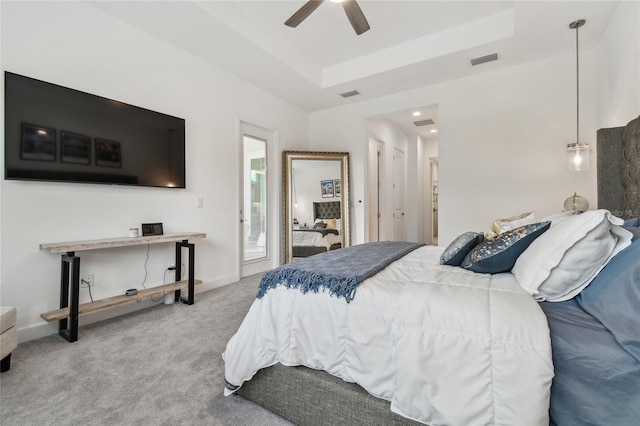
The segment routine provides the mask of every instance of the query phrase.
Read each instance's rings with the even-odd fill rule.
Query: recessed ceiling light
[[[436,129],[432,129],[431,128],[430,133],[436,133],[439,131]]]
[[[416,111],[411,114],[414,116],[420,116],[421,114],[421,112],[420,111]]]
[[[332,2],[337,3],[341,3],[345,0],[329,0]]]

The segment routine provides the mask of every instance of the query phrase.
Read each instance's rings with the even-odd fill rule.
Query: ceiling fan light
[[[332,2],[337,3],[341,3],[344,11],[352,27],[356,33],[356,35],[360,35],[369,30],[370,27],[366,18],[356,0],[350,0],[346,1],[342,0],[329,0]],[[290,27],[295,28],[322,4],[326,0],[309,0],[288,19],[284,24]]]

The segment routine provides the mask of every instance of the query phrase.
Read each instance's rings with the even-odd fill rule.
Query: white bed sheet
[[[512,274],[485,275],[437,264],[442,248],[426,246],[412,252],[359,285],[354,300],[349,304],[342,298],[331,297],[327,292],[303,294],[298,290],[281,287],[268,291],[262,299],[256,299],[238,331],[229,341],[224,355],[226,381],[239,386],[262,368],[278,363],[290,366],[299,365],[324,370],[349,382],[357,383],[373,395],[391,401],[391,410],[408,418],[432,425],[547,425],[550,388],[553,372],[549,331],[545,316],[535,300],[521,289]]]
[[[314,246],[326,247],[327,250],[330,250],[331,245],[338,242],[341,242],[341,236],[328,233],[325,237],[319,232],[307,231],[293,230],[293,246]]]

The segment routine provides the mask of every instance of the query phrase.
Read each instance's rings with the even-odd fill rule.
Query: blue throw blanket
[[[331,295],[342,296],[349,303],[353,298],[358,284],[380,271],[394,261],[425,244],[419,243],[385,241],[368,243],[330,251],[309,257],[280,267],[266,273],[262,278],[257,298],[262,298],[267,290],[283,285],[289,288],[299,288],[301,292],[305,293],[309,291],[317,292],[322,287],[328,289]]]

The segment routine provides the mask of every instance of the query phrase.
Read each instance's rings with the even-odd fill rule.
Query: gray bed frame
[[[353,383],[348,383],[323,371],[315,370],[303,366],[289,367],[277,364],[258,371],[250,381],[244,383],[237,393],[299,426],[326,425],[359,425],[366,426],[377,425],[384,426],[388,425],[399,426],[420,424],[391,412],[389,402],[371,395],[358,385]]]
[[[288,367],[278,364],[261,370],[249,381],[244,383],[237,393],[299,426],[316,425],[415,425],[420,424],[391,412],[389,402],[372,396],[357,384],[348,383],[325,372],[302,367]],[[623,127],[601,129],[597,132],[598,178],[598,208],[608,209],[615,215],[626,219],[640,216],[640,116]]]

